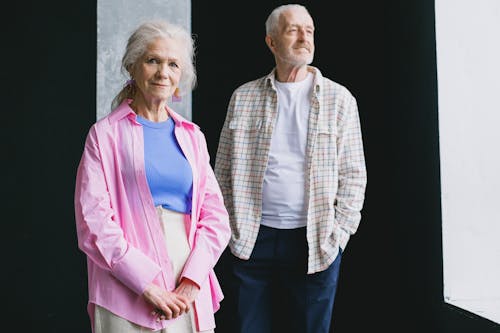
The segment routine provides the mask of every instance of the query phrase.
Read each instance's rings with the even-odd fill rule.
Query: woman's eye
[[[152,64],[156,64],[159,63],[157,59],[155,58],[150,58],[152,59],[148,59],[147,62],[148,63]]]
[[[169,66],[176,68],[179,68],[179,65],[175,62],[171,62],[170,61]]]

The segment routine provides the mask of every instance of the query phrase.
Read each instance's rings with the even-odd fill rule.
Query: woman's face
[[[165,101],[173,94],[179,83],[182,72],[181,61],[181,44],[176,40],[169,38],[157,38],[148,45],[145,52],[135,65],[131,74],[135,81],[136,86],[146,100],[154,100]]]

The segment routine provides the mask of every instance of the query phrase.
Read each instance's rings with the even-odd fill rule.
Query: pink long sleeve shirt
[[[100,305],[121,317],[142,326],[155,330],[167,327],[171,321],[156,322],[156,317],[151,315],[152,307],[142,296],[145,289],[152,282],[170,291],[175,290],[175,283],[161,227],[145,175],[143,130],[127,100],[123,102],[116,110],[93,125],[89,131],[77,173],[75,195],[75,214],[79,248],[87,255],[89,294],[88,309],[93,329],[95,304]],[[213,270],[215,264],[228,243],[230,235],[228,216],[219,187],[209,163],[209,157],[204,136],[198,127],[167,108],[169,114],[175,122],[175,136],[193,171],[192,213],[186,216],[186,229],[191,252],[181,275],[197,283],[201,288],[194,305],[196,310],[198,330],[207,330],[215,327],[214,313],[218,308],[223,295]]]

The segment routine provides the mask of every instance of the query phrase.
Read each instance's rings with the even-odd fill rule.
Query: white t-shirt
[[[274,228],[285,229],[291,229],[307,226],[307,213],[305,187],[306,156],[305,156],[308,122],[311,103],[311,97],[313,82],[313,76],[310,72],[304,80],[297,82],[279,82],[275,80],[278,100],[278,114],[272,137],[268,163],[264,176],[261,224]]]

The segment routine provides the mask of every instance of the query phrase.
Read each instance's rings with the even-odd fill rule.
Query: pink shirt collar
[[[131,108],[129,104],[134,100],[131,99],[126,99],[110,114],[108,118],[110,123],[112,124],[126,117],[132,120],[136,123],[139,124],[136,120],[136,114]],[[169,115],[173,119],[176,126],[185,126],[198,127],[197,125],[190,121],[186,119],[171,109],[170,107],[166,106],[166,109]]]

